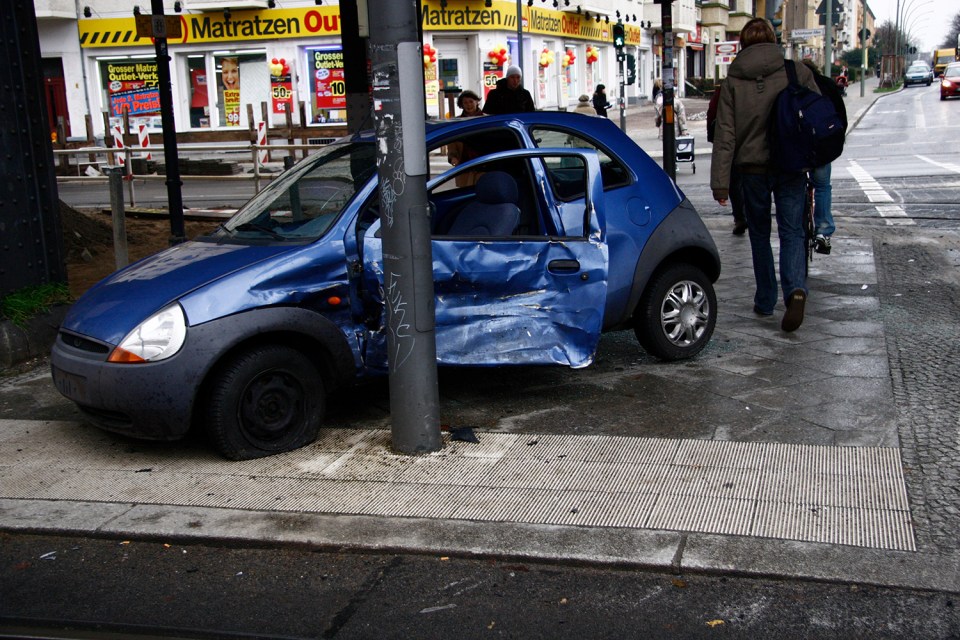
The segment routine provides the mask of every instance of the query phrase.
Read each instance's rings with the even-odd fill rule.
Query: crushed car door
[[[503,152],[461,164],[428,184],[432,206],[453,189],[457,174],[470,171],[481,174],[470,196],[457,211],[446,213],[456,218],[444,224],[444,233],[432,237],[433,267],[436,301],[436,334],[438,363],[455,365],[560,364],[579,368],[592,363],[602,327],[607,285],[608,258],[603,221],[603,195],[596,152],[585,149],[540,149]],[[376,286],[382,302],[383,273],[377,221],[365,236],[363,256],[364,275],[370,289]],[[584,185],[579,197],[565,201],[557,195],[546,168],[559,162],[570,169],[565,178],[578,174]],[[521,227],[525,235],[513,235]]]

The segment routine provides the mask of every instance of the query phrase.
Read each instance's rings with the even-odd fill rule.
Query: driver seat
[[[502,171],[493,171],[482,174],[475,187],[475,200],[466,206],[458,215],[448,231],[448,235],[467,236],[511,236],[518,225],[520,215],[518,187],[512,176]]]

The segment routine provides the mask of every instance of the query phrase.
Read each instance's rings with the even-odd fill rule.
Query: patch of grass
[[[51,305],[70,303],[71,299],[67,283],[52,283],[25,288],[8,295],[0,300],[0,319],[10,320],[15,324],[22,327],[32,318],[48,311]]]
[[[891,87],[879,87],[874,89],[874,93],[882,94],[895,91],[901,89],[901,82],[897,82]]]

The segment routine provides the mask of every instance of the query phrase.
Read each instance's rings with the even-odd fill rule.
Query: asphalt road
[[[242,549],[132,541],[0,535],[0,638],[44,629],[49,637],[92,637],[81,632],[97,631],[96,638],[169,637],[194,638],[422,638],[686,638],[954,638],[960,635],[960,613],[955,595],[846,585],[744,579],[734,576],[666,575],[632,571],[392,554],[371,555],[286,549]]]

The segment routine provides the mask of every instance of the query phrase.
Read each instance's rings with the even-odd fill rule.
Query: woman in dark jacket
[[[592,98],[592,104],[598,116],[607,117],[607,110],[612,106],[608,101],[605,91],[605,84],[598,84]]]

